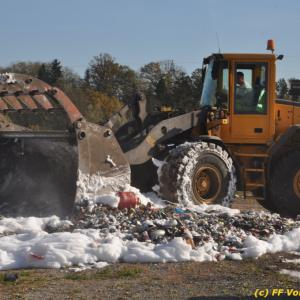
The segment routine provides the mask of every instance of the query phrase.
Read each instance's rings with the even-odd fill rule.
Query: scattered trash
[[[294,221],[290,219],[281,217],[277,214],[262,211],[260,212],[250,211],[232,215],[225,212],[214,210],[207,212],[200,212],[185,208],[168,205],[163,208],[155,208],[150,202],[146,205],[140,204],[137,196],[131,192],[121,192],[117,194],[120,198],[119,209],[109,207],[101,204],[97,204],[90,210],[83,206],[77,207],[77,213],[72,221],[74,229],[86,229],[91,228],[98,229],[103,237],[110,233],[119,232],[123,234],[123,240],[136,240],[142,242],[150,242],[157,244],[169,242],[177,237],[182,237],[193,249],[208,242],[213,242],[217,243],[216,251],[231,254],[243,252],[243,243],[246,237],[251,235],[259,239],[266,240],[273,234],[282,234],[300,226],[300,221]],[[238,256],[231,256],[231,259],[238,259]]]
[[[30,256],[31,257],[38,260],[42,260],[46,257],[32,253],[29,254]]]

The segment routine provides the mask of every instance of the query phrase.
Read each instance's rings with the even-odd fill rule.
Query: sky
[[[1,44],[0,66],[5,66],[18,61],[50,61],[56,58],[82,76],[93,56],[108,52],[121,64],[125,64],[136,70],[146,63],[168,59],[172,59],[188,73],[201,66],[203,58],[214,52],[231,52],[266,53],[266,41],[274,38],[276,45],[276,53],[285,55],[284,61],[279,61],[277,78],[300,77],[300,39],[298,34],[300,26],[300,1],[296,0],[223,0],[92,0],[16,0],[12,1],[0,0],[1,8],[0,28]]]

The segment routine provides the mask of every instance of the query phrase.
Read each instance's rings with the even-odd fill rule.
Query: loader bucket
[[[51,215],[66,216],[72,214],[75,203],[83,200],[94,192],[96,197],[121,189],[123,185],[130,183],[130,168],[122,151],[112,132],[109,128],[87,122],[69,98],[60,90],[27,75],[10,74],[0,74],[0,216],[47,216]],[[86,190],[82,185],[94,180],[91,190]]]

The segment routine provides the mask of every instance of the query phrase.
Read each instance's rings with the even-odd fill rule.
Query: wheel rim
[[[202,204],[204,203],[207,204],[215,203],[220,193],[221,189],[222,177],[220,171],[215,166],[211,165],[205,165],[198,168],[195,173],[193,177],[192,184],[193,193],[196,201]]]
[[[300,198],[300,170],[298,170],[294,177],[293,182],[293,189],[298,198]]]

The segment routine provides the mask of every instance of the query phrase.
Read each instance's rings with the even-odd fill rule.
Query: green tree
[[[53,85],[57,83],[57,81],[61,78],[62,74],[62,69],[61,62],[56,59],[55,59],[50,63],[49,68],[50,77],[50,81],[49,83]]]
[[[131,100],[134,95],[137,88],[137,78],[136,73],[127,66],[121,65],[116,62],[114,58],[108,54],[101,54],[94,57],[89,64],[89,66],[85,74],[85,79],[86,83],[98,91],[105,94],[109,96],[113,96],[118,97],[122,101],[126,103]]]
[[[285,98],[288,94],[288,86],[286,80],[283,78],[279,79],[276,83],[276,90],[278,94],[278,97],[283,98]]]
[[[56,59],[55,58],[52,62],[48,63],[43,63],[38,70],[37,77],[42,80],[51,85],[56,85],[59,80],[62,76],[62,67],[61,62]]]
[[[201,95],[202,91],[202,87],[203,83],[202,82],[202,70],[201,68],[197,68],[192,72],[191,77],[192,85],[192,89],[193,101],[196,102],[200,103]]]
[[[162,77],[162,72],[161,68],[160,63],[156,62],[151,62],[141,67],[139,75],[140,79],[140,87],[143,91],[144,93],[153,95],[155,91],[156,87],[158,83]]]
[[[160,106],[164,105],[169,106],[173,105],[172,100],[172,96],[170,87],[166,78],[162,77],[159,81],[156,86],[156,90],[155,91],[156,97],[159,102]]]
[[[50,75],[48,70],[47,69],[46,64],[43,63],[40,67],[38,71],[37,77],[41,80],[48,83],[50,82]]]
[[[150,112],[156,107],[160,107],[165,105],[170,106],[174,108],[177,105],[174,101],[174,89],[176,81],[180,78],[183,73],[182,69],[175,64],[173,60],[167,60],[159,62],[152,62],[145,65],[141,68],[139,73],[140,83],[140,87],[141,91],[145,94],[149,102],[149,106]]]
[[[67,86],[64,90],[80,111],[88,121],[97,123],[102,122],[106,120],[115,112],[119,110],[123,106],[119,99],[113,96],[109,96],[93,89],[89,87],[83,85],[81,86]]]
[[[71,69],[67,67],[62,67],[61,71],[61,75],[56,84],[57,86],[63,90],[67,88],[76,88],[74,87],[83,88],[84,86],[84,80],[76,73]]]
[[[196,102],[198,102],[193,96],[193,83],[191,78],[187,74],[183,73],[181,75],[176,81],[174,85],[173,94],[173,100],[176,108],[186,112],[190,111],[196,108],[198,103]]]

